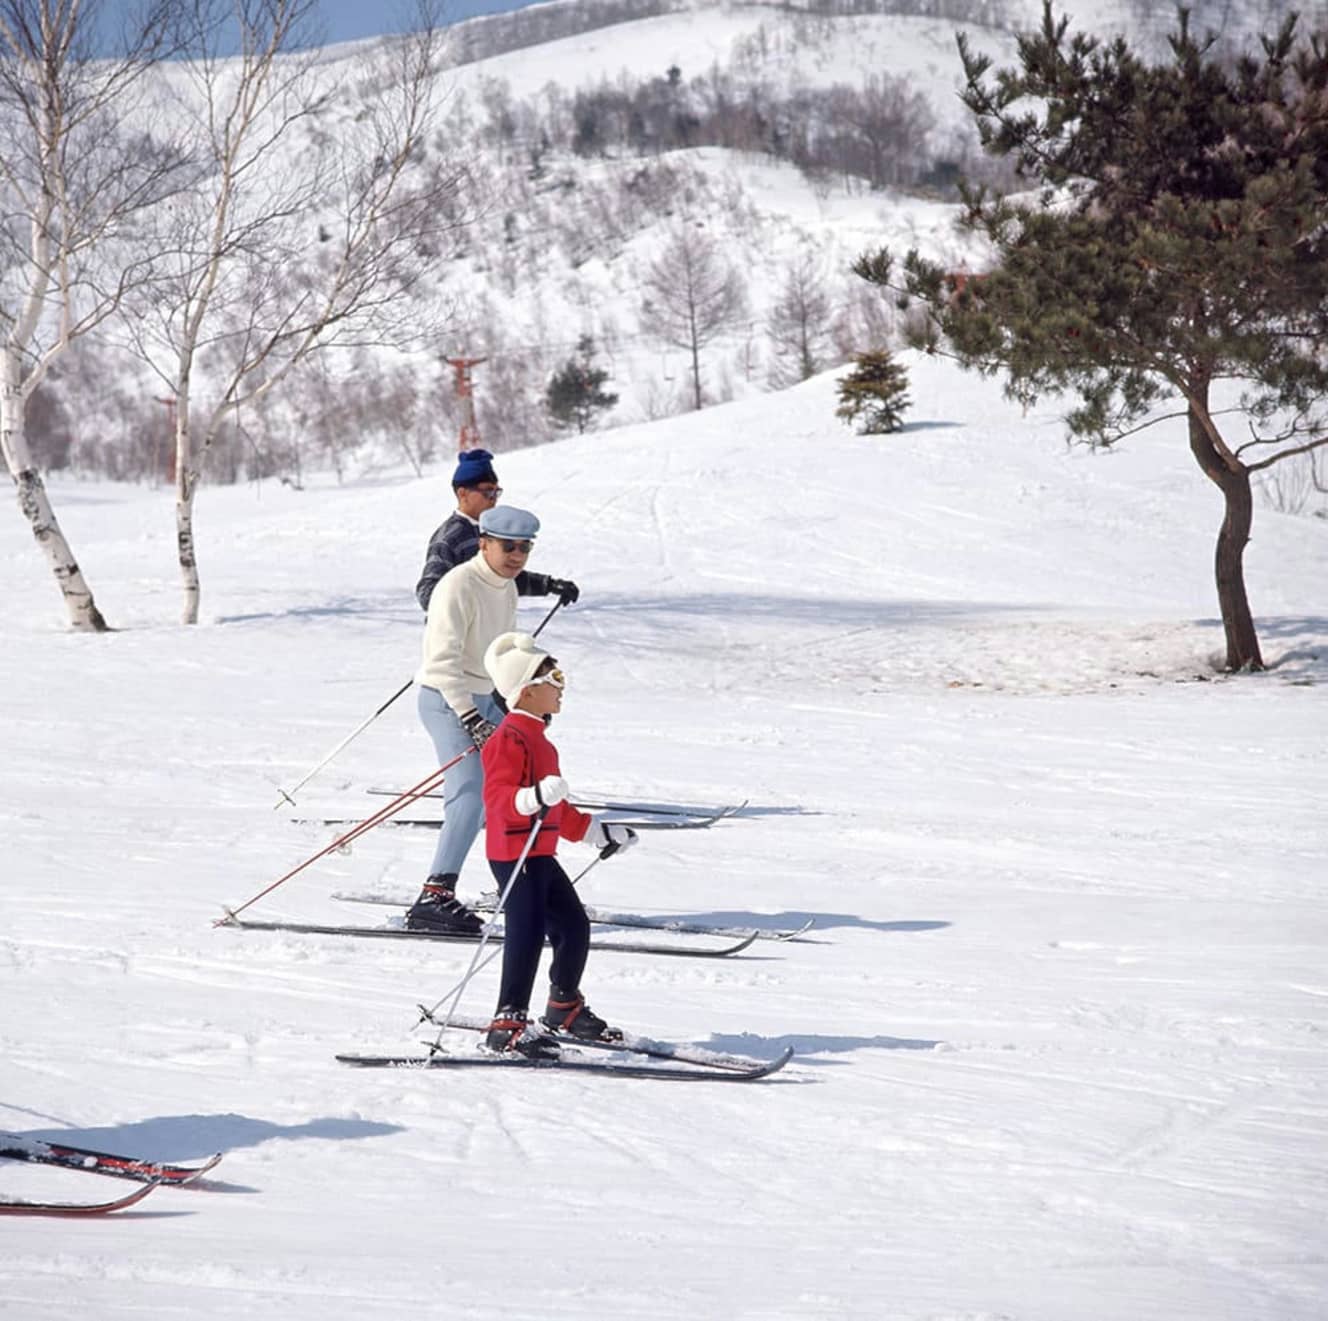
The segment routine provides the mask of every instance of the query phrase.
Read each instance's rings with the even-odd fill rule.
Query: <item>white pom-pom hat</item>
[[[484,659],[485,667],[497,690],[509,707],[515,704],[523,688],[534,679],[538,670],[549,654],[538,647],[533,637],[525,633],[509,632],[498,636],[487,648]]]

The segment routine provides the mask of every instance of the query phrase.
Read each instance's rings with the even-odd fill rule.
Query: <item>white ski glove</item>
[[[533,815],[543,807],[550,807],[566,799],[569,793],[567,782],[559,775],[549,775],[540,780],[536,786],[528,786],[517,790],[513,802],[516,811],[522,815]]]
[[[599,816],[595,816],[584,840],[598,850],[610,849],[610,853],[624,851],[637,843],[638,837],[636,832],[626,825],[605,821]]]

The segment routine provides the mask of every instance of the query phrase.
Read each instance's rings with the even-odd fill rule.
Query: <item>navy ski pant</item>
[[[589,951],[590,922],[571,882],[554,856],[528,856],[507,898],[504,910],[503,962],[498,1007],[528,1009],[541,953],[546,934],[553,950],[549,981],[567,993],[578,991]],[[490,861],[490,867],[500,887],[505,887],[516,865],[515,861]]]

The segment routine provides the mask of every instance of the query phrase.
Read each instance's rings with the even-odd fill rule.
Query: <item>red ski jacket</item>
[[[481,750],[484,775],[483,795],[486,821],[486,856],[493,861],[514,861],[520,857],[536,818],[516,812],[513,800],[518,789],[538,783],[544,776],[560,774],[557,750],[547,737],[542,719],[517,710],[508,713]],[[560,837],[574,842],[583,839],[591,825],[591,817],[565,801],[550,807],[528,856],[553,856]]]

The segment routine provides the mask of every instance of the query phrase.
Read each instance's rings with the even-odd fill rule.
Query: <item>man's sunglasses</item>
[[[514,540],[500,539],[499,543],[504,553],[511,554],[516,553],[530,555],[534,544],[527,540]]]
[[[503,492],[503,488],[497,486],[481,487],[477,486],[472,489],[487,499],[495,502]]]

